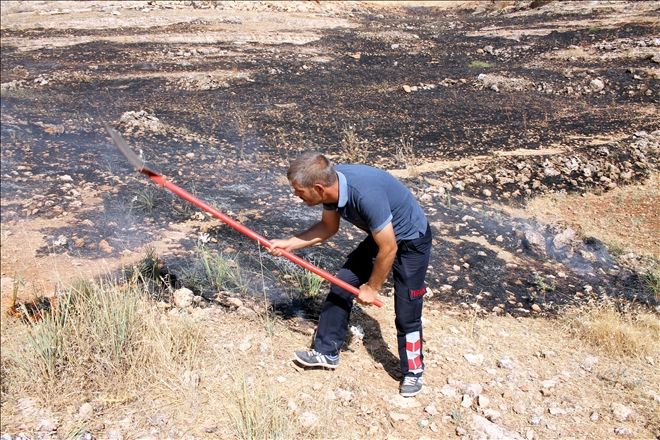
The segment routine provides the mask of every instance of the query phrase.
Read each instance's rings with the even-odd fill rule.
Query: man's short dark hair
[[[329,186],[335,183],[337,178],[334,166],[331,161],[321,154],[316,152],[309,152],[301,155],[291,162],[286,176],[291,184],[295,182],[304,187],[311,187],[317,183],[321,183],[325,186]]]

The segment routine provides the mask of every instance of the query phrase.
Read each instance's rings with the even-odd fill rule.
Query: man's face
[[[296,196],[300,198],[303,202],[309,206],[314,206],[322,203],[323,189],[321,185],[315,185],[311,187],[304,187],[297,183],[298,182],[294,182],[290,185],[292,185],[293,191]]]

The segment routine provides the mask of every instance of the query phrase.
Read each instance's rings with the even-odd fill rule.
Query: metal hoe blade
[[[120,134],[106,123],[104,123],[106,130],[112,139],[114,143],[120,151],[126,158],[133,167],[137,170],[141,172],[146,168],[144,163],[130,148],[126,142]]]

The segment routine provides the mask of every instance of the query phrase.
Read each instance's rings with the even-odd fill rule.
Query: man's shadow
[[[362,327],[364,331],[363,343],[367,351],[375,362],[381,364],[384,370],[395,380],[400,381],[402,376],[399,357],[391,351],[383,336],[379,322],[365,312],[354,310],[351,320]],[[351,332],[350,331],[346,346],[350,343]],[[398,349],[395,344],[395,350],[398,355]],[[393,339],[396,345],[396,334]]]

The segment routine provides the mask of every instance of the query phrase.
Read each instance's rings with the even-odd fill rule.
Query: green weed
[[[486,69],[494,67],[494,65],[485,61],[473,60],[468,63],[468,68],[473,69]]]

